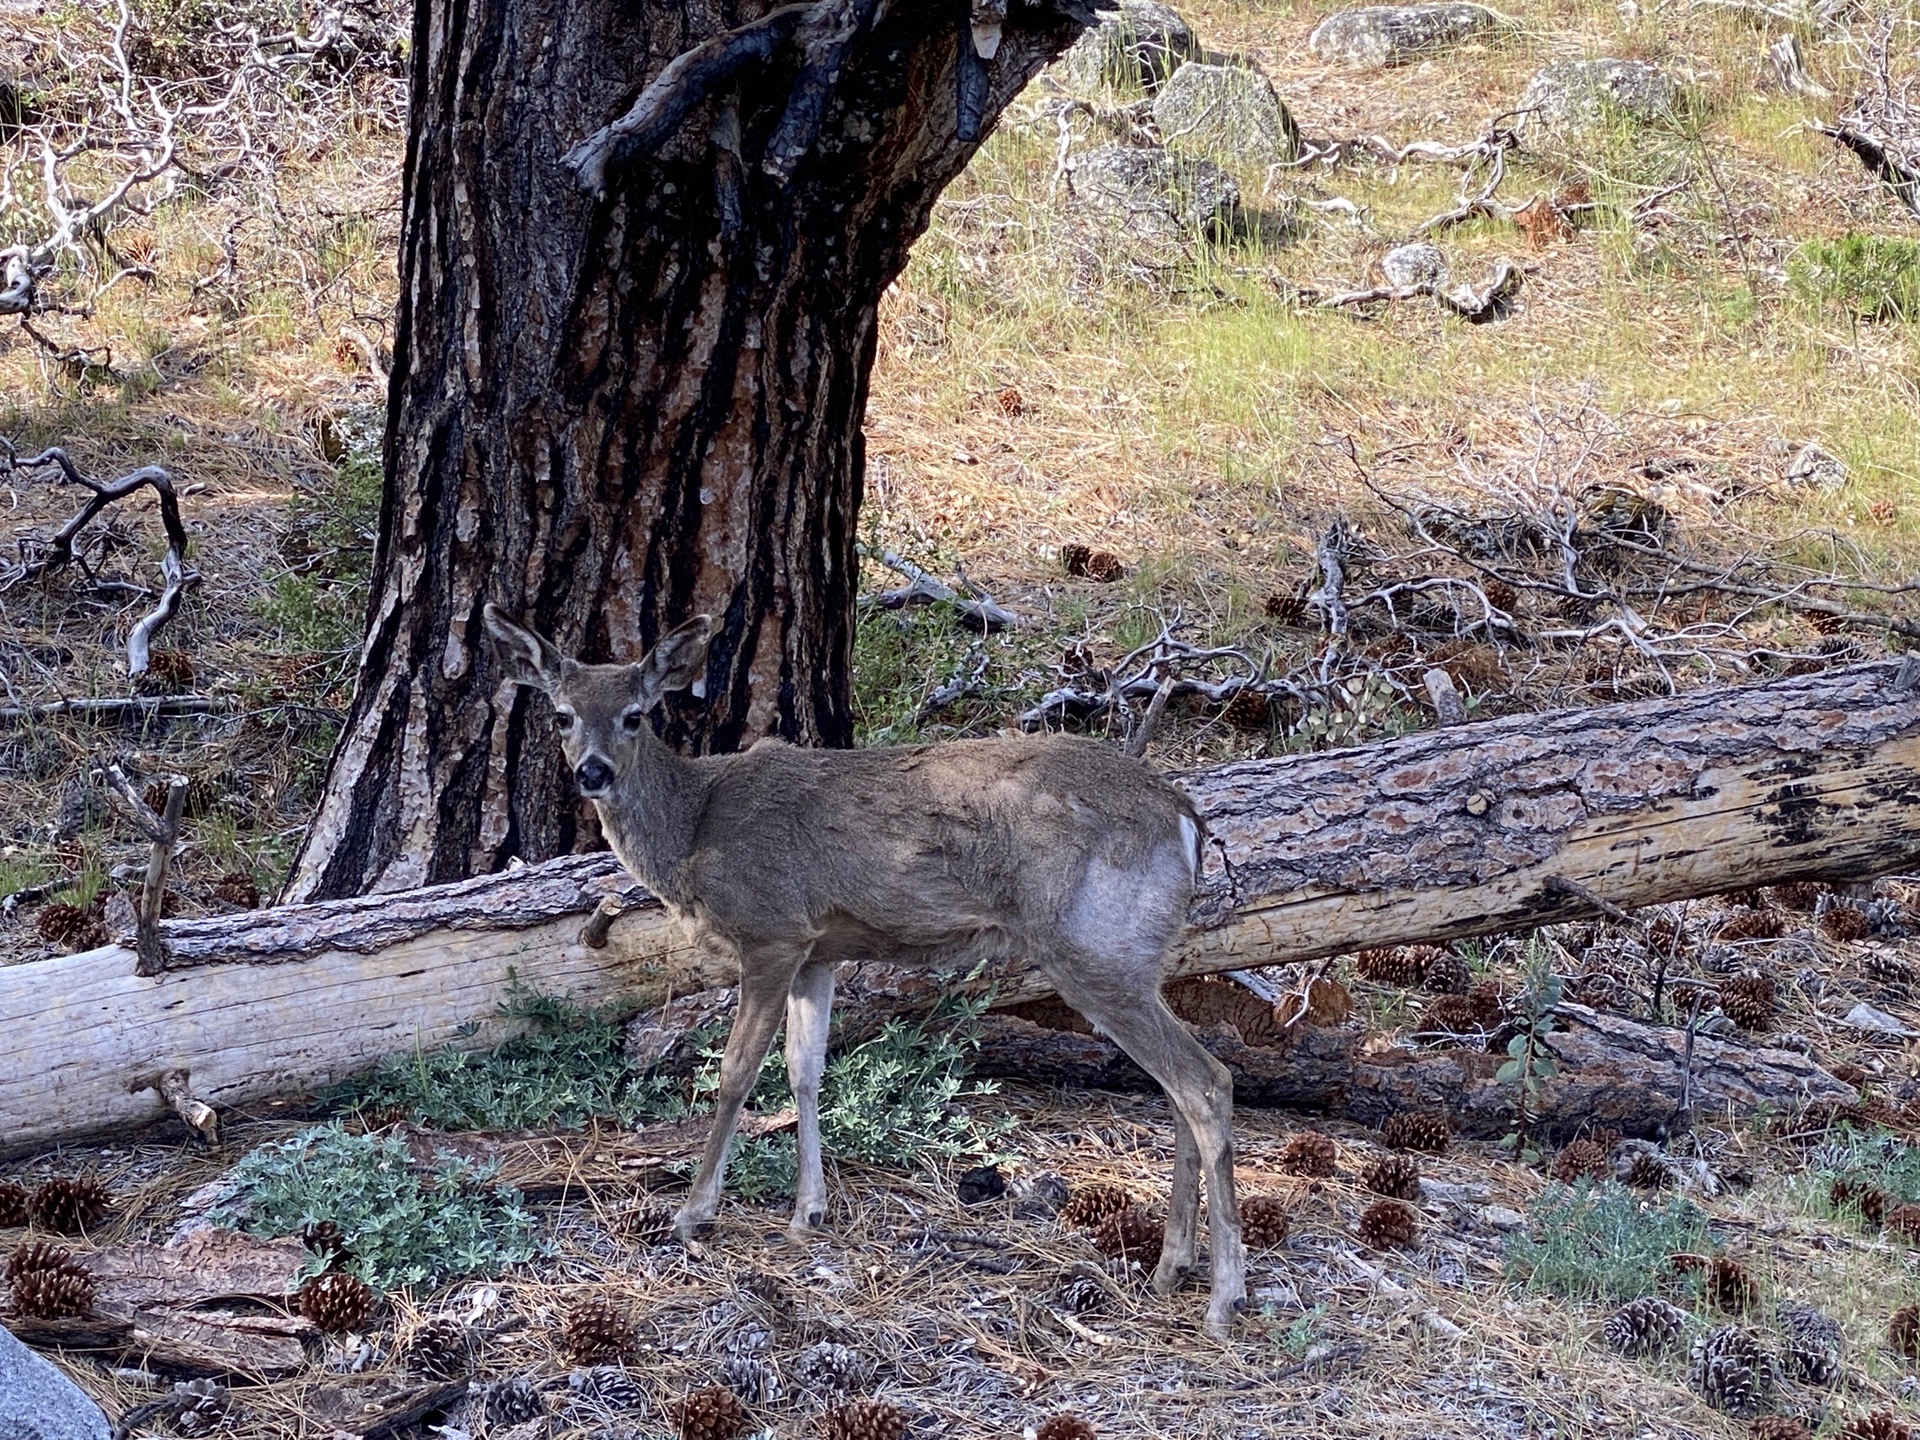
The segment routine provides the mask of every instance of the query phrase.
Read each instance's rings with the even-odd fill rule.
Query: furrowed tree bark
[[[1920,855],[1920,666],[1890,662],[1677,698],[1468,724],[1339,751],[1230,765],[1180,776],[1211,828],[1205,874],[1174,966],[1181,975],[1257,967],[1381,945],[1489,934],[1593,915],[1582,892],[1627,909],[1799,877],[1853,878],[1912,867]],[[444,887],[163,924],[167,971],[138,978],[132,950],[116,947],[0,970],[0,1031],[37,1037],[21,1061],[0,1068],[0,1151],[169,1114],[152,1084],[169,1069],[190,1071],[196,1097],[217,1107],[329,1084],[388,1055],[444,1044],[484,1047],[507,1033],[495,1010],[510,982],[631,1013],[654,1007],[632,1038],[646,1056],[667,1052],[692,1024],[727,1014],[732,962],[689,946],[677,924],[605,855],[570,857]],[[951,979],[874,961],[842,973],[842,1013],[871,1022],[928,1008]],[[1045,996],[1045,980],[1018,956],[976,977],[1005,1006]],[[628,907],[602,935],[586,935],[591,915],[610,894]]]
[[[880,301],[941,194],[1014,94],[1076,36],[1090,12],[1080,0],[1014,6],[990,61],[975,52],[964,2],[828,0],[810,6],[598,0],[420,0],[416,15],[398,319],[372,598],[357,691],[286,897],[304,901],[445,882],[598,844],[538,706],[504,684],[482,641],[481,608],[490,599],[588,659],[638,658],[662,631],[703,610],[722,622],[702,687],[668,707],[663,732],[692,750],[732,750],[770,732],[804,744],[851,743],[850,679],[864,416]],[[620,130],[613,122],[666,75],[648,126]],[[586,174],[575,151],[599,135],[599,162]]]

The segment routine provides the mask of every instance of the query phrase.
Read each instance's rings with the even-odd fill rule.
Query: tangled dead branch
[[[64,479],[89,491],[91,497],[48,541],[43,553],[29,559],[24,541],[22,563],[4,582],[4,587],[49,576],[75,564],[99,587],[152,599],[152,591],[124,582],[101,582],[74,548],[79,535],[108,506],[150,487],[155,492],[167,546],[162,562],[163,586],[153,605],[131,628],[126,642],[129,678],[134,680],[150,668],[152,639],[177,615],[185,590],[199,580],[198,573],[186,570],[184,561],[188,540],[171,474],[159,466],[142,467],[108,483],[83,474],[63,449],[54,446],[30,457],[19,457],[12,444],[0,438],[0,460],[6,473],[44,468],[56,469]]]

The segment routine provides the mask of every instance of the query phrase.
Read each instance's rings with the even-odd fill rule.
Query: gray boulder
[[[1557,62],[1535,73],[1516,107],[1522,111],[1521,124],[1529,128],[1564,129],[1592,127],[1620,115],[1642,123],[1671,112],[1681,99],[1681,89],[1662,69],[1643,61],[1606,58]]]
[[[1328,63],[1353,66],[1380,67],[1406,63],[1445,49],[1503,24],[1503,16],[1481,5],[1466,3],[1374,6],[1337,12],[1321,22],[1310,35],[1308,45],[1313,54]]]
[[[1160,90],[1152,105],[1158,131],[1168,144],[1197,151],[1268,162],[1294,159],[1298,149],[1298,127],[1270,81],[1264,75],[1245,67],[1188,62],[1179,67]]]
[[[1431,242],[1417,241],[1396,247],[1380,257],[1381,270],[1390,284],[1403,290],[1418,285],[1438,285],[1449,277],[1449,268],[1441,250]]]
[[[1178,240],[1194,236],[1220,241],[1246,233],[1248,224],[1235,178],[1208,160],[1164,150],[1112,145],[1082,153],[1070,171],[1076,203],[1129,237],[1150,240]]]
[[[111,1426],[101,1409],[53,1365],[0,1327],[0,1436],[8,1440],[108,1440]]]
[[[1060,60],[1057,69],[1070,88],[1092,89],[1104,86],[1139,86],[1153,91],[1186,61],[1203,58],[1204,51],[1192,27],[1171,7],[1153,0],[1120,0],[1117,11],[1104,15],[1099,23],[1085,32]]]

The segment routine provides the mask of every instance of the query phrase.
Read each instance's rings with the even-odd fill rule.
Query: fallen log
[[[1550,1141],[1567,1140],[1586,1127],[1607,1126],[1629,1136],[1664,1138],[1700,1117],[1792,1112],[1812,1103],[1852,1104],[1859,1094],[1797,1051],[1695,1035],[1689,1061],[1684,1029],[1647,1024],[1575,1005],[1564,1005],[1551,1041],[1560,1073],[1541,1084],[1530,1132]],[[1236,1103],[1276,1106],[1376,1126],[1403,1110],[1443,1109],[1464,1137],[1500,1138],[1513,1128],[1516,1087],[1493,1078],[1505,1056],[1475,1049],[1367,1048],[1372,1036],[1356,1023],[1333,1028],[1299,1027],[1278,1044],[1261,1044],[1229,1025],[1201,1026],[1200,1040],[1234,1074]],[[1159,1088],[1108,1039],[1001,1012],[984,1017],[974,1073],[1079,1088],[1155,1091]],[[1682,1116],[1683,1095],[1689,1099],[1691,1116]]]
[[[1444,940],[1593,916],[1593,899],[1625,909],[1799,877],[1853,878],[1905,868],[1920,856],[1920,664],[1888,662],[1664,699],[1460,725],[1346,750],[1229,765],[1182,775],[1211,829],[1203,878],[1176,962],[1185,975],[1308,959],[1375,945]],[[0,1070],[0,1153],[148,1122],[173,1113],[156,1088],[168,1071],[186,1071],[191,1097],[217,1108],[331,1084],[391,1053],[455,1043],[479,1049],[507,1033],[495,1010],[511,981],[632,1013],[732,981],[726,959],[690,946],[672,918],[605,856],[577,856],[444,887],[162,924],[163,969],[144,978],[124,945],[0,970],[0,1032],[22,1038]],[[845,978],[855,1004],[925,1007],[943,988],[941,978],[874,963]],[[1046,994],[1043,978],[1016,959],[975,977],[1006,1004]],[[587,923],[607,896],[627,907],[611,925]]]

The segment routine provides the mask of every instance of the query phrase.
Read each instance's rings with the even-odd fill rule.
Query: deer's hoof
[[[697,1237],[711,1222],[713,1217],[684,1209],[676,1214],[673,1224],[674,1235],[684,1244],[693,1242]]]
[[[801,1213],[796,1213],[792,1218],[787,1228],[789,1237],[797,1241],[809,1241],[821,1234],[824,1228],[824,1209],[816,1209]]]

